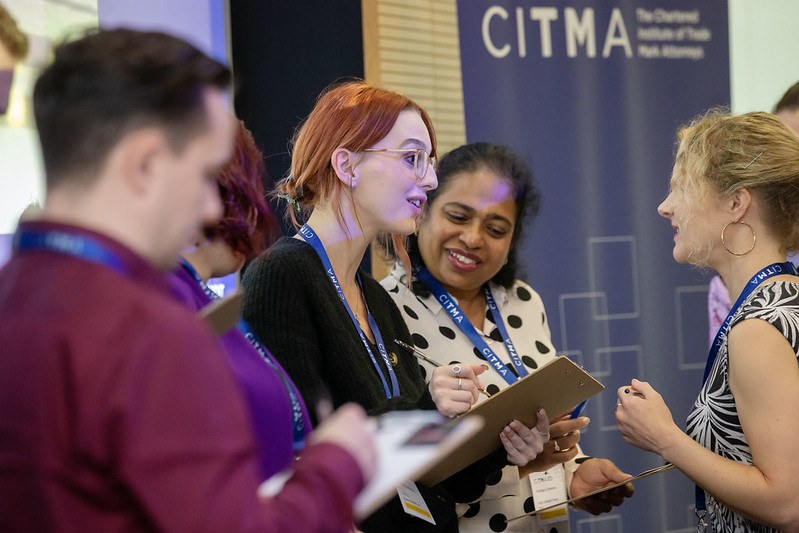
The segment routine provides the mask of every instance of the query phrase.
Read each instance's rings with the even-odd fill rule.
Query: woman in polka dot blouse
[[[439,364],[486,363],[492,368],[479,377],[489,393],[496,392],[555,357],[544,307],[539,295],[527,284],[515,278],[517,263],[515,245],[520,237],[524,216],[536,214],[541,199],[526,165],[506,147],[483,143],[473,143],[456,148],[441,159],[438,171],[439,189],[428,192],[428,203],[409,242],[409,251],[414,269],[411,289],[407,285],[407,272],[399,261],[381,284],[388,290],[402,312],[415,344]],[[578,448],[579,430],[590,422],[586,417],[554,422],[550,428],[551,438],[541,454],[525,467],[508,466],[489,477],[481,499],[460,509],[460,532],[514,531],[568,533],[568,514],[565,509],[508,523],[504,520],[532,511],[554,492],[566,499],[629,478],[607,459],[586,458]],[[580,501],[577,506],[593,514],[607,512],[633,493],[632,485]],[[422,362],[422,373],[430,377],[434,365]]]

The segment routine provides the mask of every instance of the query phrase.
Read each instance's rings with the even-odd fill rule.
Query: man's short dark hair
[[[204,89],[209,87],[225,89],[230,81],[230,70],[183,40],[162,33],[117,29],[92,33],[57,46],[53,63],[43,71],[34,88],[34,110],[49,187],[64,179],[89,181],[94,178],[111,150],[126,134],[137,128],[153,126],[164,128],[172,148],[179,152],[194,135],[203,131],[206,126],[207,117],[203,95]]]

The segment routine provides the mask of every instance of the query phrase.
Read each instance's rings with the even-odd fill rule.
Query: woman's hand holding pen
[[[668,447],[675,439],[683,436],[683,431],[674,423],[672,415],[659,393],[653,389],[649,383],[633,379],[629,386],[620,387],[617,392],[616,422],[624,441],[647,451],[651,451],[663,456],[664,447]]]
[[[484,388],[477,376],[486,370],[485,365],[471,364],[454,364],[456,365],[440,366],[435,369],[429,384],[429,390],[439,412],[447,416],[452,417],[468,412],[473,404],[477,402],[479,395]]]

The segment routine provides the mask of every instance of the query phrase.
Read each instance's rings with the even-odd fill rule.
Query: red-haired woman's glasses
[[[431,157],[429,153],[420,147],[414,149],[367,149],[361,150],[361,152],[378,153],[397,153],[401,154],[400,159],[403,170],[408,177],[413,179],[420,180],[424,179],[431,165],[435,171],[437,168],[437,158]],[[412,169],[413,174],[410,173]]]

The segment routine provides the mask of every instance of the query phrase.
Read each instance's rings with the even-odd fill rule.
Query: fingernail
[[[488,370],[490,367],[486,364],[481,364],[482,367],[486,370]]]

